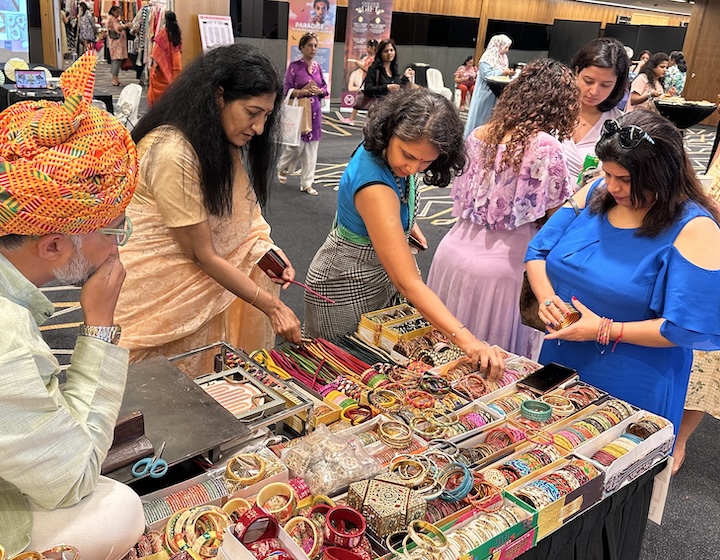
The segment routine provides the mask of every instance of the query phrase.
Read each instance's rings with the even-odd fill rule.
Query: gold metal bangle
[[[266,468],[266,463],[264,459],[258,455],[253,453],[244,453],[232,457],[227,464],[225,473],[227,478],[242,485],[248,486],[262,480],[265,474]],[[255,461],[258,470],[257,474],[246,477],[242,477],[235,473],[234,468],[238,467],[249,474],[252,464],[243,460],[248,458],[251,462]]]

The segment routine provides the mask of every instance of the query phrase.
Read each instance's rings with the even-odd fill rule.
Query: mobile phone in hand
[[[268,271],[272,271],[277,277],[282,277],[283,272],[287,266],[287,264],[282,258],[274,249],[270,249],[260,260],[257,264],[259,268],[265,272],[269,277]]]
[[[411,246],[421,251],[427,249],[427,247],[423,246],[419,240],[412,235],[408,236],[408,241]]]

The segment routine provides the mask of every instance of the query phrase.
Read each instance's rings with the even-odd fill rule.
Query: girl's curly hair
[[[527,64],[521,74],[506,87],[496,104],[489,122],[482,130],[482,137],[484,144],[480,151],[487,170],[494,168],[498,144],[504,143],[506,147],[500,162],[500,169],[509,167],[518,172],[525,150],[533,135],[541,131],[556,136],[560,141],[570,138],[576,125],[580,108],[579,95],[575,76],[569,68],[556,60],[545,58]],[[502,142],[509,133],[509,140]]]
[[[465,166],[466,160],[463,138],[463,126],[456,108],[444,97],[425,88],[409,90],[403,89],[390,93],[373,106],[363,131],[365,148],[374,155],[382,158],[392,136],[407,142],[426,140],[439,152],[439,156],[424,172],[424,184],[442,187],[448,186],[453,177],[461,173]]]

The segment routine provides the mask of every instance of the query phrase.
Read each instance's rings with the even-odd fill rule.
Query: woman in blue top
[[[596,150],[606,177],[579,191],[572,200],[585,209],[577,215],[570,206],[559,209],[531,242],[526,257],[526,268],[532,289],[540,304],[539,317],[549,326],[539,361],[556,361],[577,369],[583,380],[637,406],[670,419],[676,427],[680,424],[692,360],[692,349],[720,350],[720,289],[720,236],[718,207],[701,189],[683,147],[682,135],[669,121],[651,112],[637,111],[606,122]],[[568,301],[583,315],[579,321],[559,330]]]
[[[307,275],[307,285],[336,302],[332,305],[310,294],[305,297],[305,334],[312,337],[331,337],[355,331],[362,313],[388,307],[402,294],[437,328],[485,370],[489,365],[491,377],[501,376],[503,361],[500,352],[475,338],[447,309],[440,300],[423,282],[408,244],[408,236],[412,234],[424,246],[426,242],[415,221],[417,202],[416,173],[423,172],[425,184],[444,187],[463,170],[466,160],[463,147],[462,126],[457,110],[443,97],[424,88],[408,91],[392,92],[375,105],[364,128],[365,141],[355,151],[340,181],[336,222],[328,237],[313,259]]]

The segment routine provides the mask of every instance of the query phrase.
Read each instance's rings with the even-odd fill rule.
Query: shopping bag
[[[299,146],[301,139],[301,131],[304,108],[297,104],[297,99],[291,99],[292,90],[291,88],[286,96],[285,101],[282,107],[282,126],[281,143],[290,146]]]
[[[299,106],[303,108],[303,114],[301,128],[301,134],[306,134],[312,131],[312,111],[311,100],[308,96],[303,98],[295,98]]]

